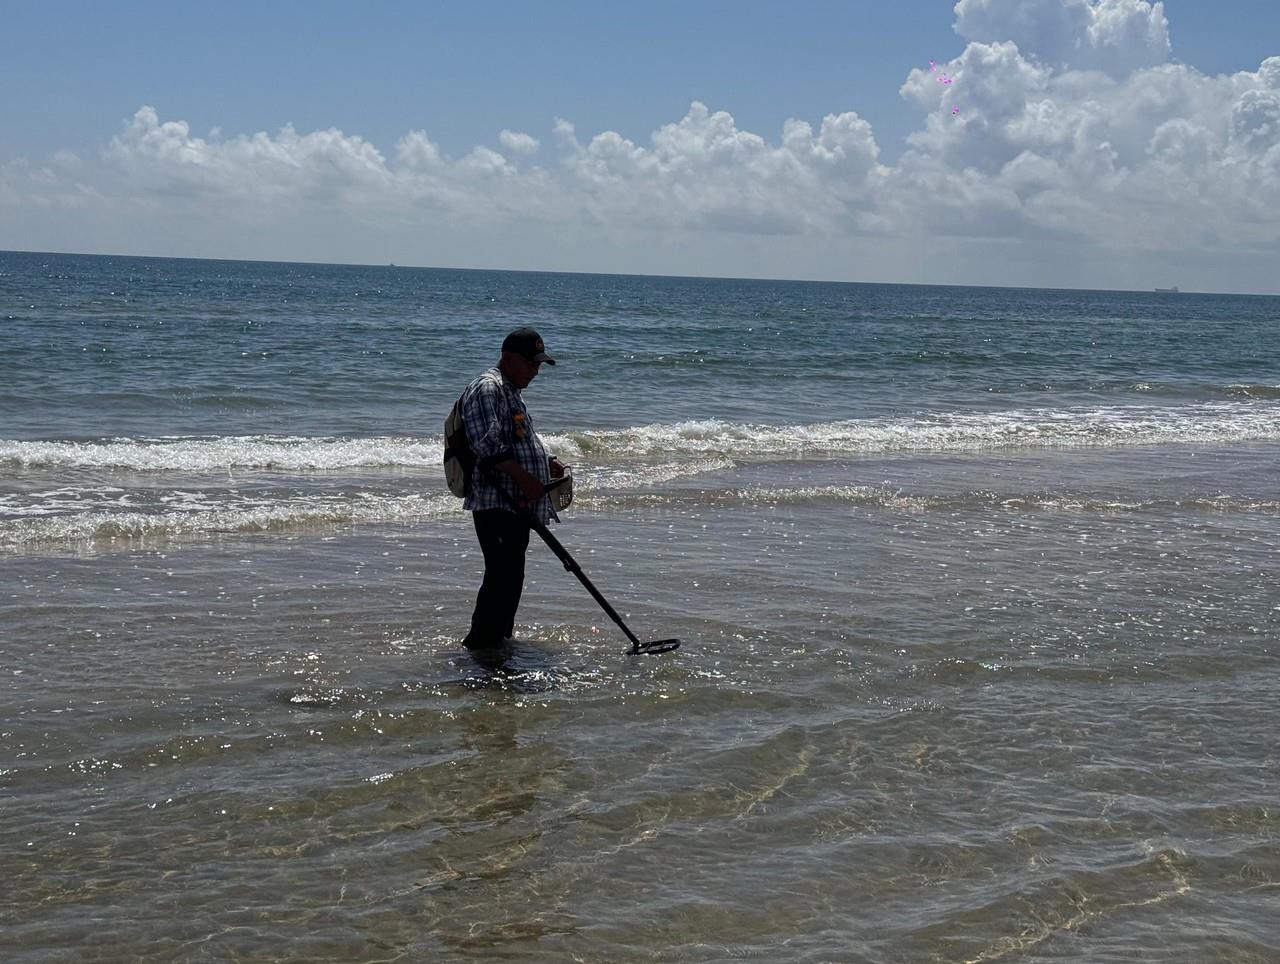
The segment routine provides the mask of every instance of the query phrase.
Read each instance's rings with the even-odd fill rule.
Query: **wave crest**
[[[0,465],[18,468],[88,468],[127,469],[140,472],[180,472],[203,473],[240,469],[288,471],[320,471],[359,468],[411,467],[440,469],[442,454],[440,440],[385,437],[357,438],[323,438],[252,436],[210,438],[117,439],[85,441],[0,441]]]
[[[27,518],[0,522],[0,550],[16,551],[36,546],[169,538],[182,536],[289,531],[316,526],[427,521],[461,513],[461,501],[447,494],[434,496],[364,497],[353,500],[305,498],[262,504],[203,509],[192,511],[134,512],[89,512],[63,516]]]
[[[629,460],[694,458],[717,464],[729,460],[785,460],[909,452],[936,452],[1068,447],[1117,447],[1168,444],[1208,444],[1280,439],[1280,406],[1254,401],[1206,403],[1179,407],[1135,406],[934,413],[801,424],[777,425],[710,419],[610,429],[572,430],[543,436],[551,449],[565,458],[584,461],[598,468]],[[195,474],[244,470],[308,472],[411,467],[435,475],[441,472],[442,443],[439,437],[304,438],[300,437],[243,436],[214,438],[115,439],[84,441],[0,441],[0,466],[11,468],[124,469],[140,472],[187,472]]]
[[[1224,402],[1172,408],[1135,406],[1082,409],[1045,409],[964,413],[952,412],[879,419],[857,419],[802,425],[767,425],[709,420],[643,426],[619,430],[578,431],[552,437],[556,450],[572,456],[606,458],[683,455],[786,459],[922,451],[968,451],[1022,448],[1097,447],[1280,440],[1280,414],[1273,407]]]

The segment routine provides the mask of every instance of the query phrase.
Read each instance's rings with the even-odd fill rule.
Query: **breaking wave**
[[[440,440],[387,437],[355,438],[325,438],[242,436],[238,437],[133,439],[129,438],[83,441],[0,441],[0,466],[19,468],[80,468],[123,469],[141,472],[174,472],[207,473],[231,470],[322,471],[391,467],[440,468],[442,450]]]
[[[550,448],[564,457],[603,466],[618,460],[696,457],[713,460],[764,460],[850,456],[919,451],[934,452],[1094,446],[1108,447],[1280,440],[1280,407],[1256,402],[1223,402],[1176,407],[1136,406],[916,414],[909,417],[855,419],[807,424],[776,425],[718,420],[699,420],[616,429],[578,430],[545,435]],[[212,473],[239,470],[306,472],[407,467],[439,473],[442,441],[437,437],[304,438],[300,437],[244,436],[213,438],[114,439],[85,441],[0,441],[0,466],[11,468],[122,469],[144,472]]]
[[[1234,384],[1227,387],[1227,393],[1231,395],[1259,399],[1280,399],[1280,385],[1264,385]]]
[[[139,541],[177,537],[288,531],[322,526],[427,521],[461,513],[461,502],[448,494],[433,496],[409,495],[401,497],[358,497],[354,499],[308,497],[247,505],[233,503],[189,511],[129,512],[93,511],[69,515],[0,521],[0,550],[15,551],[34,547],[122,540]]]
[[[1129,406],[1082,409],[1040,409],[993,412],[925,414],[899,418],[859,419],[801,425],[764,425],[710,420],[646,426],[621,430],[571,432],[555,439],[557,452],[600,459],[674,454],[752,458],[804,458],[920,451],[974,451],[1022,448],[1103,447],[1280,440],[1280,410],[1253,404],[1224,402],[1174,408]]]

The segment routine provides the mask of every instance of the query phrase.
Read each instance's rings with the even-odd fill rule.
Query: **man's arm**
[[[506,475],[514,481],[520,489],[523,495],[522,508],[542,497],[544,493],[544,485],[538,478],[522,468],[514,458],[509,458],[504,461],[493,463],[490,468]]]

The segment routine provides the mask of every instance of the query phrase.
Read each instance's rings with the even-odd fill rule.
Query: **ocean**
[[[1280,683],[1276,679],[1280,614],[1280,298],[555,274],[0,253],[0,954],[5,960],[1088,961],[1280,961]],[[557,360],[524,393],[544,439],[574,472],[577,498],[554,531],[641,638],[681,637],[679,652],[642,657],[535,537],[513,659],[499,670],[477,665],[461,647],[482,566],[469,519],[443,485],[441,423],[468,380],[495,361],[503,335],[534,325]]]

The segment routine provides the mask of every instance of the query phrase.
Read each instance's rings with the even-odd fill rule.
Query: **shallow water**
[[[559,536],[642,638],[682,637],[676,654],[629,658],[626,640],[547,550],[534,543],[518,634],[530,641],[504,669],[480,667],[456,642],[469,614],[480,563],[468,520],[439,488],[437,413],[446,389],[406,402],[405,384],[309,409],[299,404],[305,373],[232,387],[269,402],[254,415],[179,401],[158,409],[97,397],[90,409],[57,381],[5,423],[0,511],[0,952],[6,960],[324,960],[1271,961],[1280,957],[1276,644],[1280,610],[1274,575],[1280,540],[1274,352],[1273,301],[1254,299],[1250,357],[1219,336],[1226,302],[1178,303],[1186,318],[1169,321],[1142,295],[878,290],[868,300],[928,319],[914,337],[903,319],[894,338],[932,352],[939,333],[968,345],[1075,311],[1109,346],[1062,385],[1046,387],[1047,356],[986,373],[941,361],[891,394],[886,366],[830,372],[841,391],[802,403],[761,370],[657,398],[671,420],[607,389],[630,361],[607,362],[608,333],[574,334],[599,284],[630,293],[624,327],[648,316],[687,350],[728,351],[710,335],[742,306],[707,282],[693,314],[683,282],[448,273],[456,307],[474,284],[545,312],[568,305],[560,341],[592,357],[593,372],[540,377],[529,402],[549,416],[581,482]],[[861,286],[744,286],[758,303],[843,304]],[[158,394],[217,371],[198,354],[168,360]],[[782,366],[800,372],[841,347],[810,332]],[[420,324],[409,308],[383,304],[362,324]],[[241,325],[258,302],[233,299],[220,310]],[[254,278],[323,268],[248,266]],[[341,292],[352,271],[336,268],[325,291]],[[169,305],[166,322],[189,316],[171,291]],[[45,325],[90,324],[70,310]],[[568,406],[560,377],[580,379]],[[651,376],[670,389],[678,366]],[[100,427],[76,431],[77,410]],[[1184,339],[1159,344],[1169,323]]]

